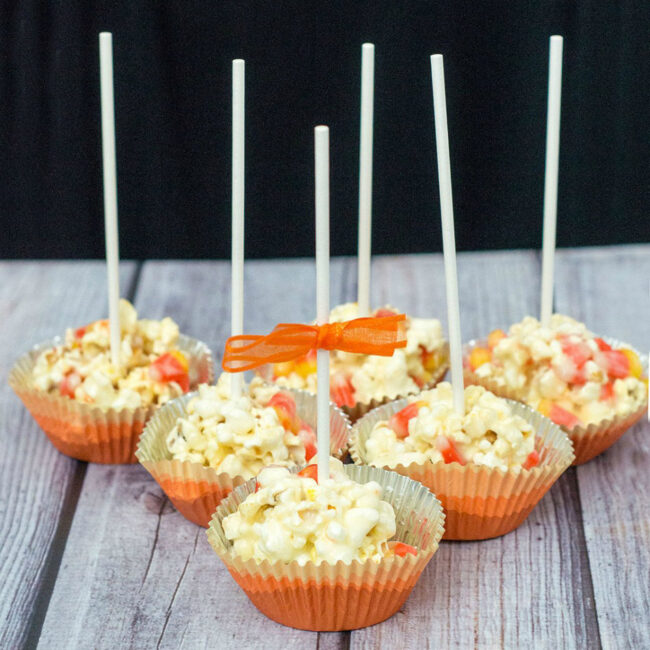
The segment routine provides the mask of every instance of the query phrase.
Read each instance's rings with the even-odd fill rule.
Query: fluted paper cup
[[[475,540],[493,538],[507,533],[518,527],[561,474],[569,467],[574,457],[571,443],[564,432],[547,418],[523,404],[508,400],[514,414],[520,416],[533,426],[535,433],[535,448],[540,456],[539,465],[529,470],[516,468],[505,471],[471,463],[466,464],[437,462],[413,463],[407,466],[397,464],[384,467],[423,483],[439,498],[446,512],[445,539],[456,540]],[[387,420],[409,403],[405,398],[382,406],[368,413],[354,425],[350,443],[350,454],[356,464],[367,465],[366,443],[376,423]]]
[[[58,337],[38,345],[17,360],[9,375],[9,383],[34,418],[56,448],[65,455],[83,461],[111,464],[125,464],[138,462],[135,455],[138,440],[146,422],[159,407],[155,405],[146,407],[115,409],[85,403],[57,394],[51,394],[33,386],[33,370],[37,357],[45,350],[63,344],[63,340]],[[189,365],[190,386],[195,387],[200,383],[212,381],[213,375],[213,365],[211,352],[205,344],[180,334],[178,341],[178,347],[188,359]]]
[[[217,508],[207,532],[208,540],[233,577],[259,611],[276,622],[295,628],[316,631],[352,630],[378,623],[390,617],[401,608],[428,562],[436,551],[444,529],[444,514],[437,498],[424,486],[398,474],[367,466],[345,465],[344,470],[348,477],[360,483],[375,481],[384,489],[383,499],[391,503],[395,511],[397,527],[395,540],[417,547],[417,555],[393,556],[374,561],[329,564],[324,562],[320,564],[309,562],[304,567],[296,563],[244,561],[233,553],[231,542],[226,539],[222,526],[223,518],[236,511],[246,496],[255,490],[254,479],[239,487]]]
[[[357,402],[353,407],[345,406],[340,407],[348,416],[353,423],[368,412],[373,409],[381,405],[397,399],[401,399],[425,390],[429,390],[435,387],[445,376],[449,368],[449,347],[446,342],[441,349],[441,359],[440,363],[432,372],[432,376],[430,380],[420,388],[395,397],[384,396],[380,398],[373,399],[368,402]],[[258,369],[258,373],[265,381],[275,384],[272,378],[273,374],[273,365],[265,365]]]
[[[574,465],[579,465],[589,461],[613,445],[624,433],[638,422],[648,409],[647,392],[646,398],[636,411],[625,415],[620,415],[587,425],[578,425],[571,429],[561,427],[567,434],[573,443],[575,455]],[[497,395],[522,402],[517,392],[500,385],[492,378],[479,377],[465,362],[464,373],[465,385],[471,384],[480,385]],[[626,348],[634,351],[638,356],[642,364],[644,377],[648,377],[648,356],[640,353],[631,346],[610,337],[601,338],[615,349]],[[464,345],[463,356],[466,360],[472,349],[478,346],[486,347],[488,343],[484,340],[473,340]]]
[[[148,423],[141,437],[136,454],[139,461],[151,474],[181,514],[194,523],[206,528],[218,504],[238,486],[244,484],[247,479],[241,476],[232,476],[201,464],[173,459],[166,443],[166,439],[180,417],[187,417],[186,404],[198,394],[194,392],[172,400],[157,412]],[[346,453],[351,427],[348,417],[336,405],[330,404],[330,430],[331,454],[340,458]],[[296,402],[296,410],[299,417],[312,427],[316,427],[316,397],[305,391],[280,388],[284,392],[291,394]]]

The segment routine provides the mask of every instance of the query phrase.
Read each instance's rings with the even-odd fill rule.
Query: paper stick
[[[371,242],[372,222],[372,177],[374,78],[374,45],[370,43],[364,43],[362,47],[361,115],[360,120],[360,160],[359,183],[359,221],[358,244],[358,313],[360,317],[368,316],[370,311]]]
[[[243,335],[244,267],[244,194],[245,146],[244,142],[245,128],[245,62],[239,58],[232,61],[232,233],[231,256],[231,336]],[[243,387],[243,373],[234,373],[230,375],[231,389],[231,398],[236,399],[241,396]]]
[[[557,204],[561,97],[562,63],[563,37],[555,35],[550,37],[549,74],[548,93],[544,206],[541,300],[540,318],[543,325],[549,326],[553,308],[554,260],[556,240]]]
[[[314,133],[315,139],[315,202],[316,224],[316,269],[317,291],[317,324],[323,324],[329,321],[329,178],[329,129],[325,126],[317,126]],[[329,478],[330,428],[330,409],[329,405],[330,393],[330,378],[329,373],[330,351],[318,349],[317,355],[317,460],[319,481]]]
[[[443,243],[450,351],[451,376],[453,392],[453,402],[455,411],[462,416],[465,412],[461,338],[454,225],[452,190],[448,136],[443,57],[438,54],[431,56],[431,62],[434,108],[438,170]]]
[[[119,357],[121,337],[119,314],[119,251],[116,168],[113,72],[112,33],[102,32],[99,37],[102,139],[105,237],[108,289],[110,346],[111,361],[114,366],[119,367]]]

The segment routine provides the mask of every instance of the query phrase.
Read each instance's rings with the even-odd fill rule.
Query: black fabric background
[[[313,127],[320,122],[331,126],[331,253],[347,255],[356,251],[360,46],[366,40],[376,43],[374,218],[373,249],[376,253],[436,251],[441,249],[429,56],[440,51],[445,58],[457,239],[459,249],[539,247],[541,238],[548,46],[549,34],[565,36],[559,201],[558,244],[564,246],[650,241],[648,210],[648,79],[650,4],[647,0],[567,0],[528,2],[439,1],[221,2],[205,0],[122,2],[3,0],[0,6],[0,217],[3,229],[1,257],[102,257],[103,245],[97,34],[103,29],[114,33],[118,174],[121,255],[126,258],[230,256],[230,68],[233,57],[247,60],[247,133],[246,252],[249,257],[313,255]]]

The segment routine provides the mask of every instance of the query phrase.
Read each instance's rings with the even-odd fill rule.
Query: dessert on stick
[[[305,470],[300,477],[283,468],[266,468],[257,478],[237,488],[219,505],[207,531],[209,541],[236,581],[259,610],[273,620],[291,627],[315,631],[351,630],[376,624],[392,616],[403,606],[419,577],[438,547],[444,528],[444,514],[438,500],[426,487],[399,474],[372,467],[340,464],[336,459],[331,459],[331,478],[320,484]]]
[[[648,359],[627,344],[594,334],[583,324],[567,316],[553,314],[547,327],[531,316],[511,326],[507,333],[501,330],[493,330],[486,340],[470,342],[465,349],[465,378],[470,383],[479,384],[500,395],[521,401],[548,417],[566,431],[574,446],[577,465],[586,462],[608,448],[642,417],[648,407]]]
[[[442,382],[435,388],[408,398],[408,405],[396,412],[387,421],[379,421],[371,431],[365,443],[365,458],[369,464],[381,467],[407,466],[413,463],[458,463],[463,466],[468,463],[507,471],[512,468],[531,468],[539,465],[539,454],[535,448],[535,433],[531,424],[521,416],[514,414],[508,402],[479,386],[468,386],[464,392],[464,410],[459,414],[454,407],[452,386],[447,382]]]
[[[553,313],[554,264],[556,236],[562,60],[563,40],[561,36],[551,36],[550,43],[543,238],[540,320],[528,317],[510,327],[507,333],[498,329],[491,332],[485,341],[472,342],[466,347],[465,374],[468,382],[480,384],[498,394],[522,401],[548,417],[568,432],[574,446],[577,464],[584,463],[608,448],[631,426],[641,418],[647,407],[647,358],[643,357],[630,346],[607,338],[594,335],[585,325],[567,316]]]
[[[570,442],[558,427],[523,405],[493,395],[481,387],[471,386],[464,389],[452,197],[443,66],[442,55],[434,55],[431,59],[448,316],[452,383],[440,383],[435,389],[378,407],[361,418],[354,426],[350,451],[355,462],[387,468],[420,481],[439,497],[447,515],[445,537],[449,539],[483,539],[505,534],[520,525],[539,500],[573,459]]]
[[[306,464],[316,453],[315,420],[315,397],[267,384],[257,376],[246,386],[242,373],[223,372],[215,386],[201,385],[195,393],[171,403],[153,419],[143,434],[137,454],[140,461],[158,482],[180,512],[195,523],[206,527],[218,503],[236,486],[255,476],[264,467],[270,465],[289,467]],[[243,273],[244,261],[244,60],[234,60],[232,66],[232,259],[231,334],[234,339],[243,339],[244,293]],[[333,436],[327,447],[327,453],[340,454],[346,449],[350,423],[340,409],[331,409]],[[326,395],[327,429],[330,425],[329,402]]]
[[[388,400],[415,393],[425,388],[434,386],[446,373],[448,365],[448,349],[439,320],[405,317],[407,343],[404,348],[397,349],[392,357],[355,354],[333,351],[330,360],[330,398],[354,420],[370,409]],[[263,369],[262,376],[268,377],[281,386],[316,392],[317,379],[315,353],[309,353],[295,360],[275,364],[270,368]],[[356,302],[335,306],[329,315],[330,322],[344,322],[358,317],[359,313]],[[388,306],[373,311],[370,316],[377,317],[389,316],[399,313],[393,308]]]
[[[33,387],[51,396],[59,396],[93,406],[115,410],[159,406],[187,392],[191,383],[196,384],[197,376],[190,378],[189,359],[182,350],[178,325],[169,316],[161,320],[138,319],[136,310],[127,300],[119,300],[119,325],[117,349],[113,352],[111,343],[110,320],[101,320],[73,330],[68,329],[61,344],[45,349],[35,357],[32,372]]]
[[[179,334],[178,326],[168,317],[160,321],[139,319],[133,305],[119,298],[119,266],[112,49],[111,33],[102,33],[99,38],[101,91],[106,256],[109,318],[67,331],[64,340],[58,338],[37,346],[17,361],[10,375],[10,384],[59,451],[76,459],[105,463],[136,463],[134,454],[138,439],[145,422],[158,407],[212,377],[212,363],[210,351],[204,344]]]
[[[264,468],[257,478],[236,489],[217,509],[208,529],[209,541],[234,578],[261,612],[284,625],[311,630],[355,629],[380,622],[399,610],[440,541],[444,517],[438,501],[427,489],[407,479],[379,469],[345,466],[330,456],[330,407],[326,391],[317,396],[318,445],[317,462],[296,473],[277,467]],[[286,361],[302,353],[305,348],[317,350],[317,375],[321,381],[329,382],[328,354],[333,348],[388,353],[404,343],[403,317],[362,318],[344,323],[328,324],[329,304],[329,131],[322,126],[315,128],[316,208],[317,326],[281,324],[268,336],[233,337],[227,342],[223,367],[238,372],[269,361]]]
[[[332,352],[330,362],[330,397],[355,420],[373,406],[387,400],[418,392],[424,387],[433,387],[444,375],[447,368],[447,347],[440,322],[435,319],[406,317],[407,346],[396,351],[392,358],[336,352]],[[399,312],[388,305],[374,310],[370,306],[372,203],[373,106],[374,98],[374,44],[364,43],[362,47],[359,173],[358,270],[358,302],[338,305],[328,314],[330,322],[340,322],[360,317],[390,315]],[[267,375],[280,385],[316,392],[316,359],[313,353],[294,361],[275,365]]]
[[[258,474],[260,470],[269,465],[295,468],[315,459],[316,445],[316,395],[266,384],[260,377],[242,385],[240,398],[232,398],[231,387],[232,373],[223,372],[215,386],[201,385],[197,391],[171,401],[158,411],[148,423],[141,437],[136,454],[139,461],[150,473],[183,516],[197,525],[206,527],[218,504],[237,487]],[[347,450],[350,428],[348,417],[334,405],[329,405],[330,453],[339,457]]]
[[[243,560],[296,562],[303,567],[308,561],[316,564],[372,560],[377,562],[390,552],[389,541],[396,532],[395,514],[390,504],[381,499],[383,489],[375,482],[358,484],[345,476],[342,463],[334,458],[328,460],[331,470],[329,479],[318,479],[313,464],[296,474],[284,468],[265,468],[256,480],[256,491],[246,499],[245,504],[221,521],[225,535],[233,546],[233,554]],[[413,546],[407,552],[418,553]]]
[[[266,465],[285,466],[303,465],[315,456],[316,440],[312,427],[300,417],[294,396],[255,377],[249,385],[239,385],[240,397],[232,398],[234,377],[224,372],[215,386],[202,384],[185,406],[185,413],[177,419],[164,441],[173,460],[198,464],[233,477],[253,478]]]
[[[478,386],[469,386],[464,390],[465,412],[462,416],[454,410],[452,388],[446,381],[429,391],[385,404],[369,412],[354,424],[350,444],[350,454],[356,464],[366,464],[391,470],[420,482],[437,495],[446,511],[445,539],[467,540],[492,538],[508,533],[520,525],[552,485],[571,463],[574,457],[571,444],[563,431],[548,419],[521,403],[498,397]]]

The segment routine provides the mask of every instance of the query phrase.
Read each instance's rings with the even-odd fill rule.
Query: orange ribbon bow
[[[330,323],[319,325],[293,324],[278,324],[270,334],[264,336],[254,335],[231,336],[226,342],[222,364],[223,369],[228,372],[239,372],[249,370],[265,364],[289,361],[304,355],[313,349],[337,350],[347,352],[385,356],[391,356],[396,348],[406,347],[405,314],[397,314],[393,316],[359,318],[344,322]]]

